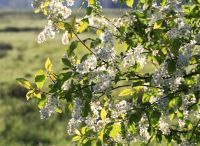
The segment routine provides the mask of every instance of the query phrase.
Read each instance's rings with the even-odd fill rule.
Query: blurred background
[[[37,44],[37,36],[44,27],[46,23],[46,18],[39,14],[35,15],[32,11],[31,4],[32,0],[0,0],[0,70],[1,74],[0,79],[0,146],[63,146],[72,145],[69,141],[66,132],[67,123],[65,115],[55,115],[51,118],[47,120],[41,120],[37,107],[37,103],[34,100],[27,102],[25,97],[26,91],[17,84],[16,78],[23,77],[33,81],[33,76],[38,69],[44,68],[43,65],[47,57],[50,57],[54,65],[54,70],[55,72],[62,68],[61,58],[67,47],[61,44],[61,36],[57,36],[54,40],[49,40],[45,43],[41,45]],[[105,8],[116,8],[120,5],[114,5],[111,0],[101,2]],[[121,12],[117,9],[108,9],[105,13],[112,15],[117,15]],[[82,3],[80,1],[76,1],[76,8]],[[80,15],[80,11],[77,15]]]

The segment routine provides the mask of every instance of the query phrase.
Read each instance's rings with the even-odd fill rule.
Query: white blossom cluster
[[[47,101],[47,102],[43,108],[44,109],[42,109],[38,112],[40,112],[40,115],[41,119],[45,119],[50,117],[54,112],[56,108],[58,105],[58,101],[57,97],[53,96],[52,96],[48,98]]]
[[[105,118],[107,119],[103,119],[100,117],[102,108],[104,108],[101,105],[100,101],[99,101],[93,100],[95,101],[91,101],[90,106],[90,107],[92,114],[87,116],[85,120],[85,123],[87,127],[92,129],[94,132],[98,132],[99,131],[107,124],[111,122],[111,119],[108,117]],[[109,103],[108,106],[110,106],[109,100],[108,102]]]
[[[165,135],[169,135],[171,131],[170,132],[169,124],[164,120],[165,119],[161,117],[160,121],[159,122],[159,130]]]
[[[189,65],[189,63],[192,53],[192,51],[194,47],[196,42],[195,41],[191,41],[191,42],[187,44],[182,48],[180,49],[177,61],[177,67],[181,68],[185,67]]]
[[[42,43],[46,41],[47,38],[53,39],[55,37],[56,29],[54,26],[52,21],[50,20],[48,20],[48,23],[43,30],[38,36],[38,43]]]
[[[106,31],[101,34],[100,38],[102,43],[103,43],[103,47],[98,47],[94,49],[94,51],[98,59],[99,59],[110,62],[110,61],[114,61],[116,54],[114,48],[114,41],[113,36],[111,32],[111,31],[106,30]]]
[[[123,100],[119,102],[120,103],[115,104],[113,108],[112,109],[112,110],[111,114],[112,118],[117,118],[121,116],[126,116],[127,112],[131,110],[132,108],[132,104],[127,102],[126,100]]]
[[[72,116],[68,123],[67,130],[68,128],[68,132],[71,136],[72,134],[73,136],[75,129],[78,129],[80,125],[83,121],[84,120],[82,116],[82,109],[84,105],[84,101],[77,97],[77,99],[76,97],[73,101],[74,108],[73,106]]]
[[[173,28],[167,32],[167,36],[171,39],[182,38],[180,37],[188,38],[191,34],[191,28],[186,24],[185,23],[183,19],[182,18],[178,18],[177,23],[178,24],[177,28]]]
[[[105,92],[110,90],[111,82],[112,84],[112,79],[114,78],[115,74],[114,70],[112,68],[108,68],[106,71],[102,71],[98,72],[96,76],[97,80],[95,85],[93,87],[94,92],[96,93],[104,91]]]
[[[128,67],[133,66],[136,62],[139,63],[141,68],[143,68],[146,63],[146,58],[144,54],[143,54],[145,50],[144,49],[142,46],[138,46],[132,50],[129,50],[126,55],[123,61],[123,65],[124,67]]]
[[[148,141],[150,138],[151,137],[148,131],[148,128],[149,126],[146,114],[144,114],[141,119],[139,123],[139,129],[140,139],[143,141]]]
[[[45,27],[43,31],[38,35],[38,43],[42,43],[46,41],[47,38],[49,38],[53,39],[56,33],[57,31],[58,33],[58,29],[57,26],[52,22],[57,22],[59,20],[65,20],[70,16],[72,12],[71,9],[64,5],[62,4],[64,3],[58,0],[51,0],[49,5],[47,9],[48,19],[48,23]],[[45,4],[45,0],[35,0],[33,4],[33,7],[36,9],[42,9],[42,6],[43,8]],[[63,44],[67,44],[68,43],[67,34],[68,33],[65,33],[62,40]],[[67,2],[68,6],[72,6],[74,4],[74,0],[67,0]]]
[[[89,72],[94,69],[95,69],[95,68],[97,64],[97,59],[95,55],[92,55],[90,56],[85,60],[79,64],[77,66],[77,72],[81,73],[79,74],[84,74]]]
[[[62,44],[65,45],[69,44],[69,42],[68,31],[67,31],[63,34],[62,39]]]

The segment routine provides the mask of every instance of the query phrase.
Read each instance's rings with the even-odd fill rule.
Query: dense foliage
[[[57,33],[63,32],[62,43],[65,45],[69,44],[67,51],[62,58],[64,69],[58,74],[53,72],[51,60],[48,58],[45,63],[45,70],[39,70],[35,76],[35,83],[32,83],[22,78],[17,79],[19,83],[29,90],[27,94],[27,99],[35,98],[38,102],[38,106],[40,109],[41,119],[49,118],[54,112],[58,112],[71,113],[71,118],[68,123],[67,130],[69,134],[74,136],[72,140],[81,145],[125,145],[137,140],[144,144],[148,144],[154,141],[160,143],[165,138],[168,143],[175,142],[181,145],[195,145],[199,144],[200,124],[200,56],[200,0],[186,0],[184,4],[177,0],[163,0],[159,3],[153,0],[140,0],[134,8],[132,7],[134,0],[113,0],[113,2],[124,4],[131,8],[123,10],[121,16],[117,18],[108,18],[103,15],[103,10],[98,0],[91,0],[83,1],[83,5],[87,4],[86,12],[83,18],[77,19],[72,13],[70,6],[73,6],[75,0],[35,0],[33,4],[36,13],[43,12],[47,17],[48,23],[38,37],[38,43],[45,42],[48,38],[53,39]],[[75,52],[79,49],[79,45],[83,45],[87,51],[83,56]],[[142,72],[143,68],[150,65],[154,66],[151,72],[146,73]],[[81,39],[80,34],[86,32],[90,32],[92,37]],[[48,89],[44,87],[44,82],[49,79],[48,84]]]

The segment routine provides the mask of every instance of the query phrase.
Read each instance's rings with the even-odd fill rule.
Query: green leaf
[[[47,99],[42,99],[44,100],[40,100],[38,104],[38,108],[40,109],[44,109],[43,108],[45,105],[47,101]]]
[[[72,16],[70,20],[70,24],[72,29],[74,29],[76,24],[76,16]]]
[[[73,66],[72,65],[69,59],[65,57],[63,58],[62,59],[63,64],[69,67]]]
[[[132,89],[126,89],[122,90],[119,94],[119,96],[125,96],[132,95],[133,92]]]
[[[78,28],[77,26],[77,32],[80,33],[84,31],[88,28],[89,24],[89,22],[87,18],[83,19],[80,21]]]
[[[151,96],[150,94],[144,94],[142,98],[142,102],[144,103],[148,102]]]
[[[182,101],[182,99],[180,97],[176,97],[172,99],[169,103],[169,107],[173,108],[177,106],[179,107],[181,105]]]
[[[88,0],[88,4],[90,5],[94,5],[96,2],[96,0]]]
[[[137,128],[136,128],[135,124],[131,124],[129,125],[128,126],[128,130],[131,134],[135,134],[137,132]]]
[[[177,113],[177,117],[179,118],[183,118],[183,113],[179,111]]]
[[[151,123],[152,125],[156,125],[158,123],[161,116],[161,113],[158,111],[153,111],[150,116]]]
[[[30,90],[31,89],[32,89],[31,83],[27,80],[23,78],[18,78],[16,79],[21,86],[25,88]]]
[[[45,68],[47,71],[51,71],[52,65],[50,58],[47,58],[47,59],[45,63]]]
[[[82,135],[85,135],[87,129],[85,128],[87,127],[82,127],[81,130]]]
[[[58,22],[54,24],[56,25],[56,27],[62,30],[65,30],[65,23],[63,22]]]
[[[75,129],[75,133],[80,136],[81,134],[79,130]]]
[[[28,100],[34,97],[34,90],[29,90],[31,91],[28,91],[26,95],[26,99]]]
[[[38,70],[35,76],[35,82],[37,86],[37,88],[41,89],[43,86],[46,79],[45,73],[41,70]]]
[[[107,113],[105,109],[106,108],[102,108],[101,113],[101,119],[104,121],[106,119]]]
[[[176,69],[176,62],[173,61],[173,60],[169,60],[171,61],[168,61],[168,71],[170,74],[174,73],[174,72]]]
[[[91,15],[93,8],[91,7],[87,7],[86,10],[86,15]]]
[[[121,129],[121,125],[116,123],[115,122],[112,126],[112,130],[110,132],[109,136],[112,138],[116,138],[119,133],[120,133]]]
[[[72,141],[76,142],[74,141],[78,141],[82,138],[80,136],[76,136],[72,138]]]
[[[62,109],[58,107],[55,109],[55,112],[60,113],[62,113]]]
[[[68,56],[71,57],[74,53],[75,48],[76,49],[78,45],[78,41],[73,41],[70,45],[68,50],[67,51]]]
[[[153,29],[160,29],[162,25],[162,21],[157,21],[159,22],[155,22],[154,25]]]
[[[102,143],[104,140],[104,129],[102,129],[98,134],[98,138]]]
[[[134,2],[134,0],[126,0],[126,4],[127,6],[132,7],[132,6]]]

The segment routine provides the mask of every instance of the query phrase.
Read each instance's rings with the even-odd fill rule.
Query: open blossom
[[[51,20],[49,20],[47,26],[46,25],[42,32],[38,35],[38,43],[42,43],[46,41],[47,38],[53,39],[55,36],[55,26],[54,28],[53,24]]]
[[[68,31],[67,31],[63,34],[62,39],[62,44],[65,45],[69,44]]]
[[[118,116],[126,115],[128,111],[130,111],[132,108],[131,103],[126,102],[128,101],[123,100],[121,101],[115,105],[112,111],[112,117],[115,118],[120,117]]]
[[[69,90],[71,83],[71,82],[72,81],[68,80],[64,82],[62,86],[62,89],[65,91]]]
[[[140,64],[141,68],[143,68],[146,63],[146,58],[144,54],[141,54],[144,52],[144,48],[142,46],[138,46],[132,50],[129,50],[126,55],[123,61],[123,63],[124,67],[131,66],[133,66],[136,62]]]
[[[95,68],[97,64],[97,59],[95,55],[91,55],[88,59],[85,60],[81,63],[77,65],[77,72],[81,73],[82,74],[88,73],[89,71],[95,69]]]
[[[97,77],[97,81],[96,83],[93,87],[94,92],[96,93],[104,91],[105,93],[105,91],[109,91],[112,84],[111,85],[112,81],[112,80],[115,74],[114,70],[111,69],[113,68],[108,68],[106,71],[98,72],[96,79]]]
[[[171,131],[170,132],[169,124],[168,123],[163,120],[165,119],[160,119],[159,124],[159,130],[162,131],[163,134],[165,135],[169,135]]]
[[[71,14],[72,13],[71,9],[63,5],[63,3],[56,0],[53,1],[52,0],[49,7],[50,11],[49,9],[50,14],[49,15],[49,19],[55,20],[60,19],[62,20],[68,18]]]
[[[75,0],[66,0],[68,6],[73,6],[75,2]]]
[[[96,53],[97,58],[105,61],[113,61],[115,58],[116,54],[114,48],[102,48],[98,47],[94,49],[95,55]]]

